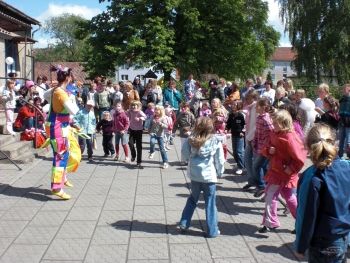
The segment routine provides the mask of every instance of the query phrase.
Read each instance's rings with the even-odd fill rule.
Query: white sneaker
[[[166,146],[165,149],[170,150],[172,149],[168,146]]]
[[[163,169],[167,169],[169,166],[169,164],[168,163],[164,163],[163,168]]]
[[[240,175],[244,172],[243,171],[242,169],[238,169],[238,171],[237,169],[235,173],[238,175]]]
[[[115,156],[114,160],[117,161],[119,160],[119,155],[115,155]]]
[[[124,159],[126,160],[122,161],[125,163],[130,163],[130,159],[128,157]]]
[[[164,148],[165,152],[168,152],[168,149],[166,147]]]
[[[153,159],[154,155],[154,153],[150,153],[149,158],[149,159]]]

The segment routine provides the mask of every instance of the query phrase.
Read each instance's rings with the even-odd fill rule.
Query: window
[[[144,75],[137,75],[137,78],[138,76],[141,81],[144,80]]]
[[[276,67],[276,63],[274,62],[270,63],[272,64],[272,68],[275,69]]]
[[[125,65],[120,66],[120,69],[128,69],[129,68],[128,64],[123,64]]]
[[[121,79],[124,80],[128,80],[128,75],[121,75]]]
[[[284,63],[283,68],[283,72],[287,72],[287,63]]]
[[[275,74],[271,74],[272,81],[273,80],[275,80]]]

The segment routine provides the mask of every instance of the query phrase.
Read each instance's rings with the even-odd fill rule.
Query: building
[[[273,84],[276,85],[278,80],[284,80],[287,78],[295,78],[297,77],[297,73],[291,69],[291,62],[294,60],[295,54],[292,50],[291,47],[278,47],[275,52],[273,56],[270,60],[271,68],[265,69],[263,75],[263,79],[265,80],[268,73],[269,72],[271,73]]]
[[[41,28],[41,23],[38,21],[3,1],[0,1],[0,61],[5,61],[5,58],[9,57],[13,59],[8,59],[13,63],[0,63],[0,86],[4,85],[7,79],[8,73],[13,72],[17,73],[17,78],[22,80],[27,79],[33,79],[34,75],[33,69],[34,67],[34,59],[32,55],[33,43],[35,43],[34,36],[35,32]],[[37,26],[39,27],[32,31],[33,27],[31,26]]]

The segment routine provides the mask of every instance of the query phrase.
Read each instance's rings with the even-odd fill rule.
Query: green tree
[[[260,0],[249,0],[248,4],[242,0],[204,0],[200,2],[193,0],[115,0],[108,6],[106,11],[95,17],[88,23],[80,23],[80,28],[77,32],[82,37],[91,36],[88,40],[90,48],[85,59],[88,63],[86,70],[92,75],[104,75],[114,71],[116,66],[126,64],[143,66],[151,64],[164,71],[166,82],[170,77],[170,72],[177,67],[184,78],[190,72],[196,75],[207,73],[217,74],[226,78],[245,77],[253,73],[260,73],[267,67],[269,58],[278,44],[279,34],[271,27],[266,26],[268,9],[266,4]],[[264,7],[263,9],[250,10],[255,3],[260,3],[259,8]],[[252,22],[255,15],[260,19],[259,23]]]
[[[271,71],[268,71],[268,74],[266,76],[266,80],[268,80],[272,82],[272,80]]]
[[[305,76],[307,80],[317,82],[321,81],[321,76],[324,75],[332,76],[336,75],[339,83],[342,83],[350,81],[350,5],[350,1],[346,0],[317,0],[313,1],[301,0],[278,0],[281,5],[280,14],[282,19],[285,24],[285,32],[289,32],[289,37],[294,50],[297,55],[292,65],[299,75]]]
[[[47,34],[51,38],[56,40],[56,43],[47,48],[41,49],[36,49],[35,56],[36,61],[76,61],[83,62],[83,56],[87,49],[87,46],[84,38],[80,39],[76,38],[75,32],[78,28],[78,22],[82,22],[87,21],[79,15],[66,13],[56,16],[50,17],[44,22],[43,33]]]

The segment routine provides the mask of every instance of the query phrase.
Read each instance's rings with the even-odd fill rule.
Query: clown
[[[74,144],[76,148],[77,143],[70,125],[70,115],[76,115],[79,109],[78,109],[77,104],[72,101],[67,90],[67,86],[70,82],[72,77],[72,69],[65,67],[59,66],[57,68],[52,66],[51,71],[56,71],[57,76],[58,86],[45,92],[44,96],[46,100],[50,102],[50,108],[46,124],[45,122],[46,133],[52,147],[54,157],[51,178],[51,184],[52,194],[60,197],[63,199],[70,199],[71,196],[67,194],[63,191],[63,186],[73,187],[74,186],[67,181],[66,172],[75,171],[78,167],[81,157],[77,151],[73,152],[71,148]]]

